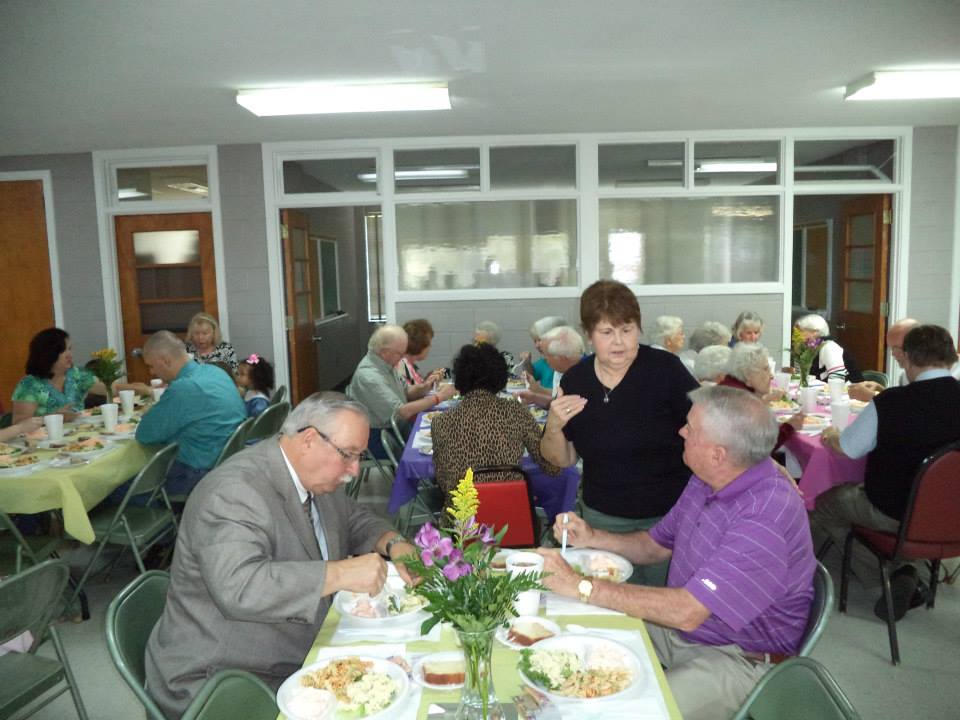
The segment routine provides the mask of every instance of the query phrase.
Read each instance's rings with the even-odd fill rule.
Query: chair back
[[[960,522],[956,522],[960,514],[960,493],[957,488],[960,475],[960,442],[953,442],[942,448],[924,460],[914,480],[903,521],[900,526],[895,556],[919,557],[931,559],[960,556]]]
[[[410,424],[398,417],[397,413],[395,411],[391,416],[391,430],[396,441],[402,448],[405,444],[405,441],[408,434],[409,434]],[[404,433],[404,425],[408,431]]]
[[[162,713],[145,691],[145,651],[149,637],[164,609],[170,576],[165,572],[152,570],[137,577],[129,584],[111,601],[106,614],[105,631],[108,650],[117,670],[144,706],[151,718],[164,718]]]
[[[175,458],[178,448],[178,443],[171,443],[163,448],[154,455],[133,479],[117,511],[114,523],[119,521],[131,498],[142,495],[149,495],[148,505],[152,503],[158,495],[162,497],[165,506],[169,509],[170,503],[163,486],[170,466]]]
[[[403,450],[403,446],[398,442],[391,429],[383,428],[380,432],[381,443],[387,456],[389,462],[395,471],[398,466]]]
[[[734,720],[854,720],[860,720],[860,716],[826,668],[815,660],[805,657],[797,657],[786,661],[775,667],[762,677],[735,716]]]
[[[290,411],[290,404],[285,401],[281,401],[276,404],[270,405],[259,415],[255,418],[247,433],[246,442],[258,441],[273,436],[277,434]]]
[[[13,520],[4,512],[0,510],[0,576],[20,572],[25,562],[34,565],[40,561],[30,544],[20,532]],[[50,542],[56,542],[52,538]]]
[[[274,405],[284,401],[287,393],[287,389],[286,386],[281,385],[274,390],[269,399],[269,405]]]
[[[813,579],[814,595],[811,605],[808,618],[797,655],[803,657],[809,656],[824,630],[833,608],[834,596],[834,585],[829,572],[822,563],[817,562]]]
[[[220,453],[213,467],[217,467],[234,454],[244,448],[248,432],[255,419],[251,417],[240,423],[227,441]]]
[[[864,370],[862,374],[865,381],[872,381],[878,383],[884,387],[888,387],[888,377],[885,372],[873,370]]]
[[[251,673],[239,670],[225,670],[219,672],[206,682],[200,692],[191,703],[181,720],[235,720],[239,718],[246,720],[274,720],[278,713],[273,691],[261,680]]]
[[[508,529],[501,542],[502,547],[531,547],[537,543],[536,518],[528,482],[525,477],[521,480],[486,482],[478,481],[475,486],[477,490],[480,504],[476,516],[478,522],[491,525],[498,531],[506,524]],[[518,466],[505,466],[482,466],[474,469],[474,477],[485,473],[502,472],[524,473]]]
[[[0,645],[29,630],[33,638],[32,652],[38,647],[60,606],[62,594],[69,578],[69,568],[63,560],[56,559],[46,561],[3,579],[0,583]]]

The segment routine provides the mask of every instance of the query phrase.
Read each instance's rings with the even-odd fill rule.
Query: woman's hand
[[[588,400],[578,395],[564,395],[562,388],[558,390],[557,397],[553,399],[550,405],[547,424],[548,429],[560,430],[566,425],[569,420],[582,412]]]
[[[64,418],[64,422],[71,422],[77,418],[78,414],[69,403],[51,412],[50,414],[61,414]]]

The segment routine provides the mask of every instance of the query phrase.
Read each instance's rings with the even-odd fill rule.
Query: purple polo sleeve
[[[649,530],[650,537],[662,547],[672,550],[674,549],[678,528],[684,515],[689,513],[691,507],[699,506],[701,502],[696,496],[703,494],[703,483],[695,476],[691,476],[680,497],[667,514]]]

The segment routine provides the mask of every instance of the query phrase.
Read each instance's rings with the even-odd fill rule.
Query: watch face
[[[592,593],[593,587],[593,583],[588,580],[580,580],[577,587],[579,594],[584,595],[588,595]]]

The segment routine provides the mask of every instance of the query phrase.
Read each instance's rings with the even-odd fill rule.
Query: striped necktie
[[[311,533],[311,534],[315,541],[317,549],[322,559],[323,559],[323,553],[316,532],[316,528],[314,524],[312,507],[313,501],[313,497],[311,493],[308,493],[307,496],[302,505]]]

